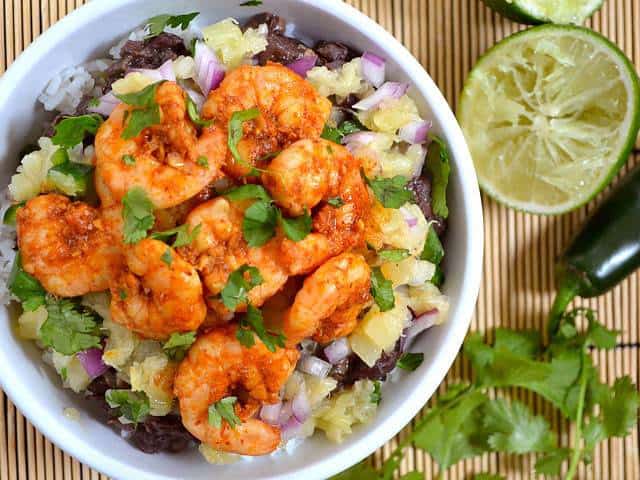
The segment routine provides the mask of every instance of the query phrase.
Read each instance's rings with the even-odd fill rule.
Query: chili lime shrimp
[[[361,160],[356,158],[345,148],[323,139],[305,139],[294,143],[275,158],[262,175],[262,181],[273,197],[276,203],[293,216],[298,216],[318,206],[313,222],[313,233],[301,242],[283,242],[283,257],[289,266],[291,275],[307,273],[329,258],[364,242],[365,220],[371,209],[371,202],[367,188],[360,174]]]
[[[302,289],[297,293],[293,304],[285,315],[283,329],[288,345],[295,345],[305,338],[312,337],[323,344],[336,338],[348,335],[357,326],[357,316],[370,300],[370,269],[363,256],[352,253],[345,253],[328,260],[304,281]]]
[[[157,88],[156,99],[160,111],[161,123],[146,127],[136,138],[126,139],[121,137],[135,107],[123,104],[118,106],[100,128],[95,139],[96,161],[96,175],[105,187],[97,189],[104,205],[111,201],[120,202],[129,189],[135,186],[143,188],[156,208],[162,209],[175,206],[194,196],[212,181],[220,177],[220,167],[226,155],[226,133],[214,127],[205,127],[200,135],[188,116],[184,92],[176,83],[166,82]],[[105,188],[110,192],[109,198],[104,198]]]
[[[197,330],[205,319],[206,311],[200,279],[195,269],[178,255],[174,250],[158,240],[145,239],[125,249],[125,266],[109,285],[112,295],[111,308],[112,320],[147,338],[162,340],[167,338],[173,333]]]
[[[17,221],[18,244],[24,270],[38,279],[46,290],[52,294],[64,297],[72,297],[108,289],[109,281],[122,264],[122,256],[98,210],[82,202],[73,202],[65,196],[54,194],[49,194],[37,197],[27,202],[25,206],[17,211]]]
[[[174,385],[174,391],[179,401],[179,406],[184,426],[199,440],[217,450],[245,455],[262,455],[270,453],[277,448],[281,440],[280,430],[254,417],[261,405],[276,403],[279,399],[279,393],[294,369],[300,353],[296,348],[283,348],[271,353],[257,337],[253,347],[245,348],[236,338],[236,325],[229,325],[214,330],[198,338],[189,351],[186,357],[179,366]],[[210,406],[221,400],[232,396],[238,399],[233,408],[241,423],[233,428],[224,419],[218,429],[208,422],[208,411]]]
[[[226,284],[231,273],[243,265],[249,265],[257,268],[263,279],[263,283],[251,289],[248,294],[248,298],[252,305],[259,306],[281,288],[287,280],[287,273],[278,261],[280,250],[279,245],[275,239],[258,248],[249,247],[243,237],[242,227],[244,215],[243,202],[232,202],[222,196],[197,206],[187,217],[186,222],[190,230],[201,224],[201,231],[195,240],[189,245],[179,249],[180,254],[199,271],[209,294],[208,305],[220,315],[230,318],[230,313],[224,307],[220,301],[213,298],[220,293]]]
[[[230,175],[237,178],[247,175],[253,166],[262,167],[266,160],[262,160],[301,138],[319,138],[330,114],[332,104],[327,98],[320,96],[310,83],[283,65],[272,63],[265,66],[242,66],[229,73],[218,88],[211,92],[203,108],[203,118],[213,119],[218,126],[226,131],[233,113],[257,108],[261,114],[255,120],[244,122],[242,139],[238,143],[238,150],[244,162],[238,162],[228,153],[224,169]]]

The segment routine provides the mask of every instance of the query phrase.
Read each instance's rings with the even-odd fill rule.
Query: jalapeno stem
[[[575,275],[567,275],[562,279],[557,291],[557,293],[548,318],[547,335],[548,333],[549,339],[555,335],[562,317],[568,306],[576,296],[578,296],[581,290],[581,280]]]

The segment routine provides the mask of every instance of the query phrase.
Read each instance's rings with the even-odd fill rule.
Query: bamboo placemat
[[[495,326],[541,329],[550,306],[553,287],[553,260],[583,221],[593,204],[571,214],[552,218],[533,216],[509,210],[484,197],[485,227],[484,235],[486,246],[483,282],[472,328],[483,331]],[[452,105],[456,105],[465,77],[479,55],[498,40],[522,28],[490,11],[478,0],[348,0],[355,6],[376,20],[405,44],[427,69]],[[94,480],[106,478],[73,459],[56,448],[31,426],[0,391],[0,480]],[[640,304],[640,275],[636,274],[611,293],[589,303],[609,326],[624,331],[618,348],[597,358],[603,378],[610,382],[616,377],[627,373],[638,385],[640,356],[638,328]],[[31,41],[60,18],[86,2],[82,0],[3,0],[0,12],[0,73],[4,70]],[[589,26],[601,32],[621,47],[636,65],[640,67],[640,2],[636,0],[608,0],[601,11],[588,22]],[[640,480],[639,440],[637,427],[631,436],[603,443],[597,450],[592,467],[580,470],[580,479]],[[501,473],[511,479],[534,479],[532,459],[487,455],[480,460],[461,462],[441,478],[460,480],[481,472]],[[407,452],[401,472],[417,469],[425,471],[425,478],[434,478],[436,470],[428,455],[416,450]],[[378,465],[408,432],[408,428],[373,456],[372,461]],[[469,365],[457,360],[448,377],[448,381],[469,376]],[[565,436],[570,434],[564,424],[540,403],[537,407]],[[636,150],[625,171],[640,159],[640,149]],[[522,400],[531,402],[531,397],[516,393]]]

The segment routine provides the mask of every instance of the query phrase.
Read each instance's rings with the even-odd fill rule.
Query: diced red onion
[[[365,52],[362,57],[362,72],[364,78],[377,88],[383,84],[385,79],[385,60],[382,58],[370,52]]]
[[[293,62],[285,65],[290,69],[302,77],[306,78],[308,71],[315,67],[318,57],[314,53],[309,55],[305,55],[299,59]]]
[[[291,403],[293,416],[300,422],[304,422],[308,419],[311,414],[311,406],[306,393],[306,390],[303,386],[293,398]]]
[[[417,316],[409,326],[404,330],[405,342],[405,346],[408,346],[415,337],[435,324],[438,318],[439,313],[437,309],[432,309]]]
[[[339,362],[348,356],[351,352],[351,348],[349,343],[347,339],[343,337],[334,341],[324,349],[324,353],[326,357],[330,363],[335,364]]]
[[[281,407],[277,421],[277,424],[281,426],[287,423],[293,414],[292,403],[291,401],[287,401],[282,403]]]
[[[92,113],[97,113],[106,117],[110,116],[116,106],[122,102],[111,92],[108,93],[99,98],[98,101],[99,102],[97,106],[89,106],[87,110]]]
[[[200,41],[196,43],[194,60],[195,64],[196,77],[195,79],[203,94],[207,96],[211,90],[217,88],[224,78],[226,72],[224,66],[221,64],[216,55],[205,43]]]
[[[411,122],[400,129],[398,134],[401,139],[412,144],[421,144],[427,141],[429,129],[431,128],[431,122],[423,120],[420,120]]]
[[[173,60],[168,60],[162,65],[156,69],[131,69],[130,72],[137,72],[142,74],[150,78],[155,82],[158,82],[163,80],[170,81],[176,81],[175,73],[173,67]]]
[[[300,436],[302,432],[303,422],[301,422],[293,416],[281,427],[281,437],[284,442]]]
[[[342,144],[346,146],[352,153],[360,147],[367,145],[375,141],[377,133],[371,132],[366,132],[362,131],[347,135],[342,139]]]
[[[352,109],[367,111],[375,108],[380,105],[383,101],[391,99],[399,99],[407,92],[409,85],[405,83],[393,82],[386,82],[377,90],[371,95],[365,98],[353,105]]]
[[[183,88],[196,105],[198,109],[199,113],[202,108],[206,100],[204,96],[198,92],[191,88],[187,86],[183,86]]]
[[[331,364],[317,357],[309,355],[304,355],[300,360],[297,365],[299,370],[305,373],[322,378],[326,377],[331,369]]]
[[[279,403],[268,405],[263,405],[260,412],[260,418],[267,423],[275,426],[279,425],[279,419],[282,407],[282,402],[277,402]]]
[[[102,356],[103,352],[97,348],[93,348],[77,353],[77,357],[90,378],[93,379],[101,375],[107,371],[109,367],[103,362]]]

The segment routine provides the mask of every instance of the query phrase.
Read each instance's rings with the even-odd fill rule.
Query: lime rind
[[[604,0],[487,0],[483,0],[485,4],[495,11],[504,16],[519,23],[537,25],[546,23],[582,25],[586,20],[602,7]]]
[[[607,39],[589,29],[573,26],[544,25],[517,33],[497,44],[482,56],[467,79],[460,101],[458,117],[465,133],[475,162],[480,184],[484,191],[498,201],[519,210],[540,214],[558,214],[573,210],[589,201],[607,185],[625,162],[634,146],[640,124],[640,81],[634,67],[621,50]],[[553,155],[549,152],[537,151],[536,135],[531,135],[534,125],[520,125],[512,121],[522,114],[523,105],[509,98],[501,98],[498,114],[506,121],[498,128],[485,128],[490,117],[495,121],[496,111],[478,113],[473,107],[479,102],[478,92],[488,88],[503,88],[502,84],[490,84],[489,71],[509,69],[509,58],[523,45],[534,45],[536,49],[553,48],[563,38],[582,42],[593,49],[592,56],[595,60],[607,60],[618,73],[616,79],[621,82],[626,93],[626,110],[616,129],[609,128],[617,138],[607,151],[590,150],[588,144],[579,152],[580,158],[561,166],[553,165]],[[528,187],[534,192],[533,186],[522,182],[509,185],[507,180],[522,167],[518,162],[523,155],[531,157],[533,163],[528,172],[536,181],[549,182],[548,192],[554,192],[564,187],[569,193],[564,201],[550,201],[538,198],[522,198]],[[555,129],[568,128],[570,135],[588,135],[590,140],[601,140],[598,136],[607,131],[607,124],[599,125],[597,115],[590,125],[568,120],[553,124]],[[508,150],[510,159],[484,159],[491,154],[489,144],[494,139],[508,141],[515,134],[525,139],[517,144],[518,149]],[[554,82],[559,92],[571,82],[572,78],[562,77]],[[559,61],[572,63],[572,52],[558,52]],[[591,72],[587,70],[575,72],[576,78],[588,80]],[[580,177],[584,172],[594,177],[587,182]],[[547,169],[544,174],[536,175],[540,167]],[[484,122],[483,128],[478,128],[475,122]],[[540,183],[540,191],[546,192],[544,183]],[[501,186],[496,178],[505,179]],[[606,120],[606,112],[599,112]],[[590,99],[594,104],[601,100]],[[603,95],[602,104],[608,99]],[[615,96],[608,101],[617,101]],[[594,124],[597,129],[589,130]],[[551,121],[557,120],[550,115]]]

